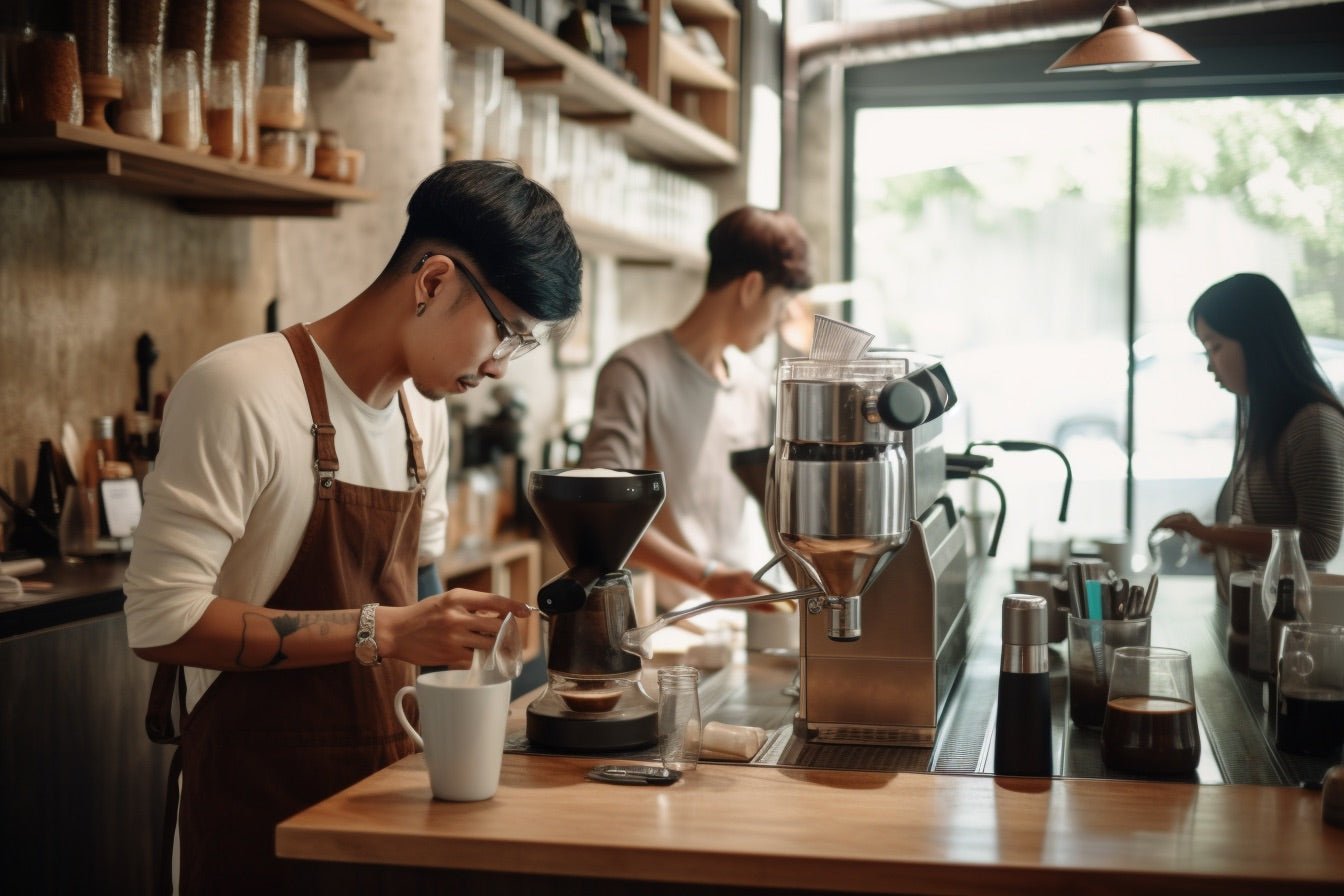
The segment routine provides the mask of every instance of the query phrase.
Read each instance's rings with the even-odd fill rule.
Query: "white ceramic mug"
[[[506,680],[482,683],[479,676],[468,670],[450,670],[420,674],[415,685],[401,688],[393,699],[396,717],[409,735],[424,752],[433,794],[436,799],[454,801],[476,801],[493,798],[499,782],[510,696],[510,682]],[[410,725],[403,708],[404,697],[411,692],[416,695],[420,713],[421,734]]]

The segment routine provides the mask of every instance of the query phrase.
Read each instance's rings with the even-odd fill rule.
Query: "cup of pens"
[[[1126,580],[1115,577],[1099,565],[1074,562],[1068,568],[1070,611],[1068,626],[1070,717],[1074,724],[1086,728],[1100,729],[1105,718],[1114,654],[1120,647],[1148,647],[1151,639],[1151,605],[1156,593],[1156,582],[1151,580],[1146,588],[1130,585]]]

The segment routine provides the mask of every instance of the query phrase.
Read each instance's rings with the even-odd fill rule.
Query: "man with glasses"
[[[763,592],[746,565],[744,529],[747,493],[730,468],[730,452],[768,445],[772,436],[768,379],[744,353],[757,348],[776,328],[790,299],[811,285],[808,241],[800,224],[787,213],[746,206],[722,216],[706,238],[710,257],[704,290],[695,306],[677,326],[639,339],[616,352],[602,368],[595,388],[594,415],[580,461],[586,467],[661,469],[666,476],[667,500],[630,559],[655,573],[657,601],[664,610],[692,598],[723,598]]]
[[[284,882],[294,867],[273,857],[275,824],[413,750],[392,713],[392,697],[421,664],[466,669],[476,649],[490,646],[504,614],[530,615],[525,603],[461,588],[416,602],[416,560],[442,551],[445,519],[423,512],[443,505],[447,460],[446,408],[438,400],[496,378],[579,311],[581,256],[556,199],[510,164],[470,161],[447,165],[424,180],[409,200],[407,226],[386,267],[361,293],[324,318],[223,346],[194,364],[175,385],[166,408],[156,469],[146,480],[144,509],[125,583],[129,643],[140,657],[159,664],[147,723],[155,739],[179,744],[182,794],[178,826],[181,892],[298,891]],[[184,698],[181,725],[171,717],[174,690]]]

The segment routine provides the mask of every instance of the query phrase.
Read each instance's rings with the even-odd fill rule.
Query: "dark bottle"
[[[49,556],[57,554],[59,546],[58,536],[60,519],[64,497],[64,487],[53,442],[43,439],[40,444],[33,490],[28,509],[30,515],[20,519],[21,532],[16,532],[16,540],[31,553],[37,556]]]
[[[1277,681],[1279,661],[1282,649],[1283,632],[1286,625],[1298,619],[1295,597],[1295,583],[1291,577],[1281,577],[1277,584],[1277,599],[1270,621],[1270,662],[1269,669],[1271,682]]]
[[[994,773],[999,775],[1048,776],[1054,775],[1049,665],[1047,601],[1042,597],[1019,594],[1011,594],[1003,598],[1002,611],[1003,635],[995,739]]]

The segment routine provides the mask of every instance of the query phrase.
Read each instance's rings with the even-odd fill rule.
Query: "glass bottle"
[[[115,420],[110,416],[94,417],[92,423],[92,437],[86,447],[81,474],[81,484],[86,488],[96,489],[99,482],[103,477],[104,467],[108,461],[117,460],[115,437]]]
[[[1263,679],[1273,679],[1278,657],[1278,644],[1276,638],[1282,633],[1282,624],[1274,626],[1276,609],[1282,603],[1293,608],[1297,619],[1310,622],[1311,606],[1311,582],[1300,547],[1299,532],[1296,528],[1275,528],[1272,532],[1272,545],[1263,575],[1259,605],[1256,609],[1266,623],[1259,634],[1262,643],[1252,645],[1252,673]]]
[[[659,695],[658,734],[659,752],[665,767],[671,771],[692,771],[698,763],[702,741],[700,708],[697,688],[699,673],[694,667],[680,665],[663,668],[658,671]]]

